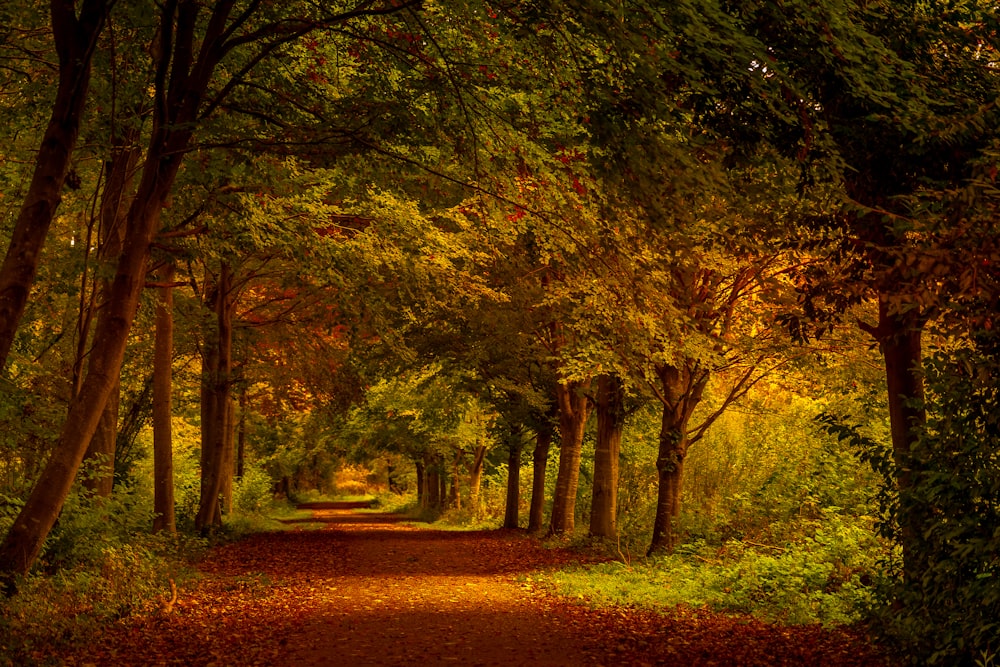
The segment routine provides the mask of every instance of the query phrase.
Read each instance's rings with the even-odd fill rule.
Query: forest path
[[[537,589],[531,582],[532,571],[579,561],[581,556],[561,549],[547,549],[521,534],[502,532],[454,532],[423,529],[407,525],[396,516],[330,508],[313,510],[321,529],[260,534],[213,550],[201,567],[206,576],[192,589],[182,591],[172,610],[126,621],[80,655],[64,656],[71,665],[287,665],[291,666],[416,665],[882,665],[860,638],[816,627],[779,628],[748,619],[701,613],[662,615],[618,609],[594,610]]]

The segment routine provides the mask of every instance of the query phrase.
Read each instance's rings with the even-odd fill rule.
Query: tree
[[[161,284],[156,306],[155,342],[153,377],[153,397],[154,517],[153,532],[163,530],[173,534],[176,530],[174,495],[172,426],[173,320],[173,284],[174,268],[171,263],[166,263],[157,276]]]
[[[71,158],[78,138],[91,75],[91,66],[98,39],[105,25],[111,5],[105,0],[84,0],[77,16],[75,0],[62,0],[49,3],[53,42],[59,61],[58,85],[49,120],[36,156],[31,182],[19,212],[0,271],[0,364],[5,365],[36,274],[41,249],[61,198],[61,191],[68,175]]]
[[[625,389],[621,378],[615,375],[602,374],[597,381],[597,393],[595,401],[595,411],[597,418],[597,430],[595,447],[592,498],[589,533],[594,537],[617,537],[617,508],[620,447],[625,415]]]
[[[235,2],[217,3],[202,21],[200,5],[188,0],[173,0],[162,6],[153,50],[154,102],[152,125],[138,185],[127,214],[124,242],[107,304],[107,320],[95,332],[90,364],[78,394],[73,400],[57,444],[29,499],[0,547],[0,573],[25,573],[34,561],[62,505],[115,382],[145,279],[150,247],[182,161],[199,124],[256,65],[288,43],[313,30],[344,24],[359,17],[385,15],[405,11],[408,5],[350,7],[342,12],[337,8],[305,21],[292,15],[271,16],[254,4],[247,11],[234,13]],[[240,59],[233,63],[240,75],[212,90],[214,70],[227,56]]]

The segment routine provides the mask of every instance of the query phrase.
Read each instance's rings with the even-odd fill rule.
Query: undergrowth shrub
[[[834,625],[854,622],[861,619],[871,603],[872,591],[869,575],[880,548],[868,524],[829,516],[811,535],[779,547],[752,545],[735,539],[712,545],[700,539],[679,546],[673,554],[630,562],[619,561],[576,567],[546,576],[545,580],[562,593],[601,605],[627,605],[658,609],[685,606],[728,612],[751,614],[767,621],[793,624],[820,623]]]
[[[119,484],[111,498],[98,497],[88,490],[78,487],[68,496],[59,518],[44,545],[39,564],[46,571],[53,572],[78,566],[86,567],[100,563],[108,549],[131,544],[136,536],[148,533],[153,520],[153,514],[147,501],[132,487]]]
[[[233,508],[236,513],[251,514],[263,512],[271,506],[273,501],[272,482],[269,475],[262,469],[253,465],[247,465],[242,477],[234,481],[233,488]]]

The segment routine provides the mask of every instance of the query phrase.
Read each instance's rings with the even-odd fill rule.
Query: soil
[[[750,619],[680,609],[661,615],[629,609],[594,609],[544,590],[533,579],[537,571],[583,561],[582,555],[564,549],[549,549],[520,532],[453,532],[414,527],[393,516],[333,504],[313,508],[312,528],[261,534],[213,550],[201,566],[203,577],[153,614],[127,619],[78,653],[60,657],[68,665],[288,665],[301,666],[492,665],[806,665],[851,666],[888,664],[860,634],[811,626],[776,627]]]

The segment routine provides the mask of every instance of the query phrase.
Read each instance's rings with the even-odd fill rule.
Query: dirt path
[[[397,517],[330,508],[313,511],[324,528],[259,535],[215,550],[202,567],[207,577],[192,591],[183,591],[172,610],[128,621],[83,654],[65,657],[68,665],[293,665],[297,666],[410,665],[880,665],[861,640],[816,628],[777,628],[750,621],[710,615],[667,617],[621,610],[595,611],[536,589],[527,578],[534,571],[579,559],[567,551],[545,549],[521,535],[495,532],[445,532],[406,527]]]

